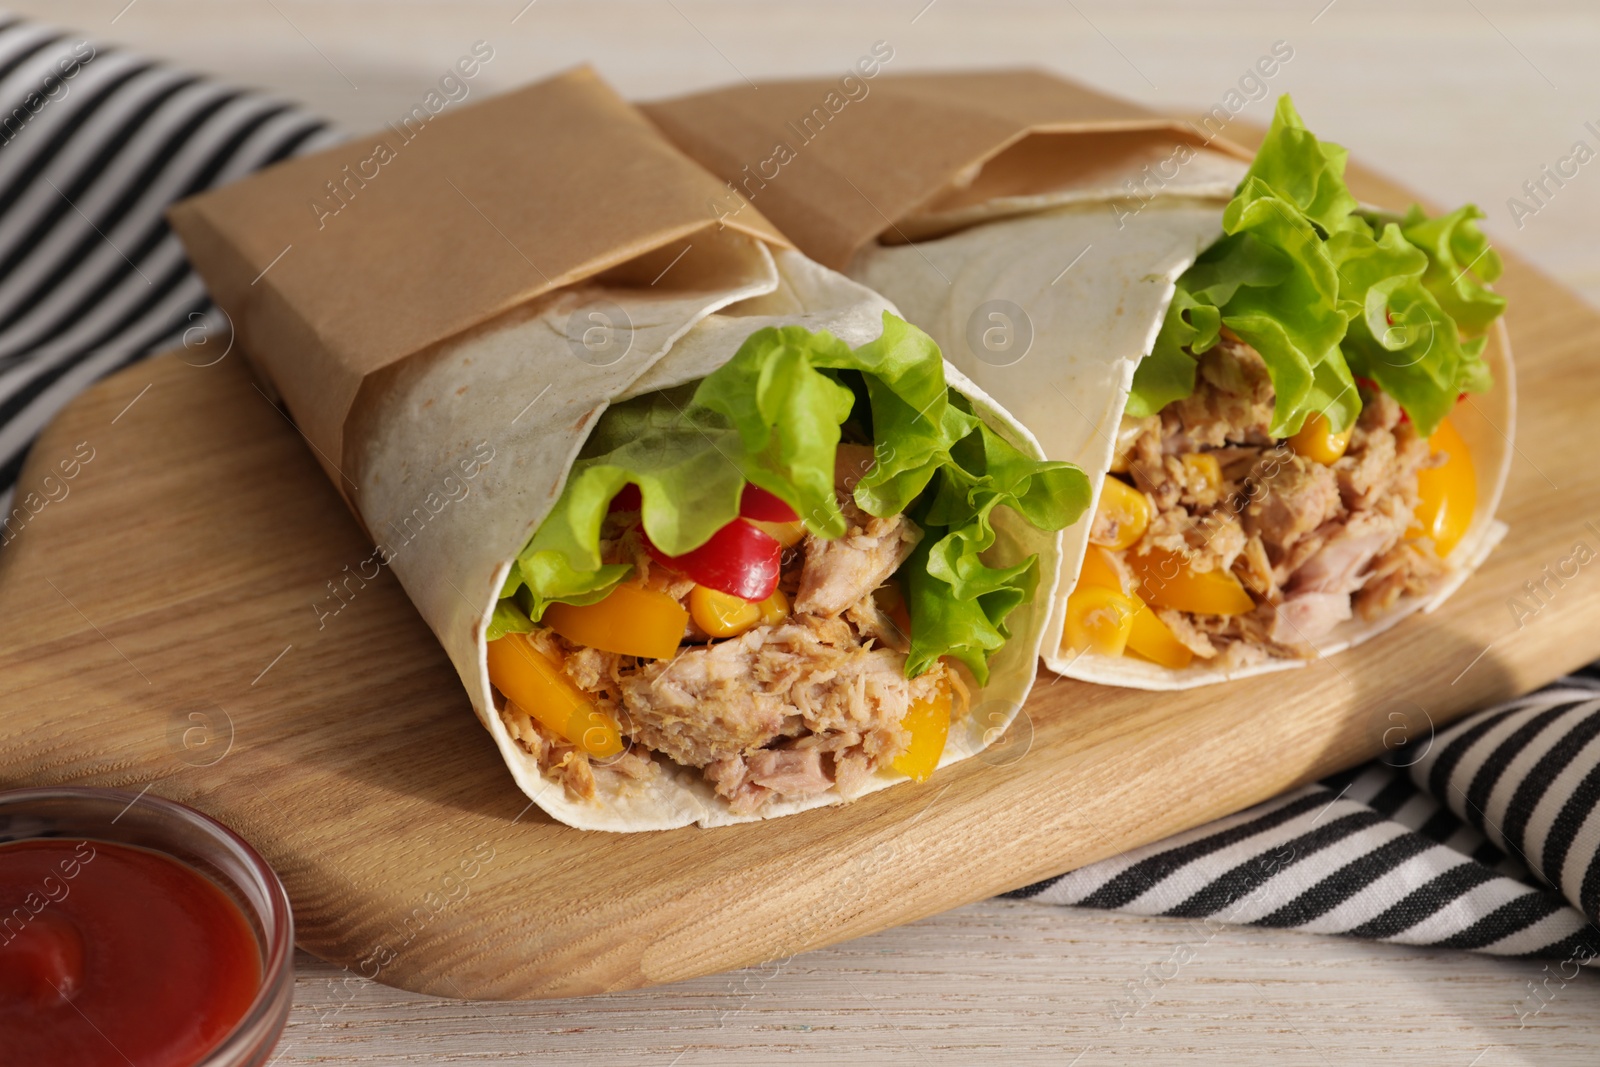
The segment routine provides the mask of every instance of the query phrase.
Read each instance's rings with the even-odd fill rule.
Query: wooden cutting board
[[[664,982],[785,956],[957,906],[1191,827],[1374,755],[1405,735],[1426,744],[1429,730],[1485,702],[1523,692],[1600,655],[1600,570],[1547,583],[1546,605],[1519,627],[1508,603],[1584,541],[1600,550],[1600,377],[1594,356],[1600,315],[1511,256],[1504,277],[1521,394],[1517,450],[1502,513],[1511,535],[1446,607],[1334,661],[1199,691],[1152,695],[1044,677],[1002,744],[919,785],[901,785],[850,805],[762,824],[633,835],[582,833],[551,822],[517,791],[433,639],[387,571],[336,600],[333,591],[371,552],[293,426],[254,385],[239,355],[201,346],[130,367],[77,398],[36,444],[18,487],[24,510],[0,556],[0,782],[10,786],[74,783],[152,791],[208,811],[250,838],[281,873],[294,902],[301,946],[366,978],[437,995],[497,998],[573,996]],[[1367,175],[1351,182],[1365,200],[1403,206],[1406,194]]]

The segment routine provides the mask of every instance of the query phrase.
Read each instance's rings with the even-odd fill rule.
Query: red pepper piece
[[[766,522],[784,523],[798,521],[799,516],[788,504],[774,494],[754,484],[746,484],[742,493],[739,513],[742,518]]]
[[[645,548],[656,561],[691,578],[700,585],[754,602],[766,600],[776,589],[780,572],[782,546],[776,539],[746,522],[736,519],[720,529],[704,544],[680,556],[666,556],[645,537]]]

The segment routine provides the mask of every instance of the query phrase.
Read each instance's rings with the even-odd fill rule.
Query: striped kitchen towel
[[[1193,920],[1279,927],[1405,943],[1588,963],[1600,954],[1600,709],[1599,664],[1515,701],[1477,713],[1434,736],[1421,737],[1373,762],[1182,834],[1007,894],[1015,898]]]
[[[6,515],[24,454],[38,431],[78,392],[100,377],[144,356],[177,345],[185,331],[214,328],[213,309],[162,214],[171,203],[297,153],[321,148],[336,139],[327,124],[284,100],[210,81],[177,69],[0,14],[0,502]]]
[[[1106,908],[1204,923],[1246,923],[1588,963],[1600,947],[1600,783],[1600,674],[1577,675],[1508,705],[1488,710],[1370,764],[1203,827],[1009,894],[1048,903]],[[222,84],[0,15],[0,502],[7,503],[29,441],[73,395],[99,377],[213,324],[211,306],[163,218],[164,208],[180,198],[338,139],[326,124],[283,100]]]

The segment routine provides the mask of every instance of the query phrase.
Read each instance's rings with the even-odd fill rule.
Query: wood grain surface
[[[1506,600],[1569,551],[1600,503],[1591,427],[1600,378],[1570,372],[1587,364],[1598,316],[1546,278],[1513,259],[1503,280],[1518,360],[1523,432],[1502,513],[1513,533],[1443,612],[1404,623],[1384,639],[1310,668],[1187,693],[1146,694],[1044,678],[1005,743],[918,786],[903,785],[850,805],[763,824],[627,836],[574,832],[528,807],[474,719],[450,667],[390,576],[382,573],[331,614],[330,588],[370,553],[294,429],[252,382],[240,357],[201,345],[130,368],[84,394],[48,430],[33,451],[19,491],[57,486],[0,557],[0,613],[13,637],[0,656],[0,780],[12,785],[76,782],[152,790],[215,814],[251,839],[282,874],[295,905],[303,947],[368,979],[443,996],[522,998],[591,994],[681,979],[791,955],[963,904],[1228,813],[1378,752],[1397,712],[1418,729],[1536,685],[1600,654],[1600,600],[1572,588],[1517,629]],[[1399,191],[1360,175],[1357,194],[1380,203],[1404,202]]]
[[[1595,975],[1564,981],[1546,964],[1253,928],[1199,928],[1188,922],[990,900],[798,957],[645,990],[563,1001],[472,1003],[427,998],[359,980],[308,955],[300,958],[294,1010],[272,1067],[387,1067],[432,1063],[666,1067],[782,1063],[946,1067],[1000,1064],[1034,1067],[1113,1067],[1120,1064],[1206,1064],[1221,1067],[1592,1067],[1600,1014]]]

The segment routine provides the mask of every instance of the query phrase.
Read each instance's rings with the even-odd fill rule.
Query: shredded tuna
[[[865,647],[850,626],[841,620],[799,615],[781,625],[758,627],[733,639],[683,651],[671,661],[646,660],[623,674],[622,697],[635,736],[652,749],[665,753],[681,764],[699,767],[724,756],[751,752],[786,736],[849,729],[876,738],[875,747],[894,752],[907,741],[898,724],[910,705],[911,682],[903,676],[904,657],[890,650]]]
[[[1196,516],[1180,506],[1156,512],[1149,527],[1135,550],[1142,551],[1153,548],[1179,553],[1190,568],[1198,572],[1230,569],[1247,544],[1247,536],[1237,517],[1221,509]]]
[[[774,750],[766,749],[753,753],[749,757],[729,756],[715,761],[706,768],[707,777],[719,794],[728,798],[733,812],[742,814],[757,810],[770,798],[798,799],[825,793],[836,784],[823,765],[822,752],[811,747]]]
[[[615,660],[604,653],[591,648],[577,647],[565,654],[565,670],[582,689],[598,692],[609,681],[614,680]]]
[[[794,609],[799,613],[830,617],[839,615],[877,590],[903,563],[922,536],[920,530],[903,515],[882,518],[865,513],[853,500],[854,487],[873,465],[872,450],[862,445],[840,444],[835,457],[836,498],[846,522],[846,533],[830,540],[807,534]]]
[[[1422,549],[1412,542],[1401,542],[1391,548],[1373,563],[1363,587],[1354,597],[1355,610],[1364,619],[1374,619],[1391,609],[1400,597],[1427,593],[1433,582],[1445,569],[1434,553]]]
[[[866,775],[891,761],[910,741],[901,723],[914,701],[929,697],[942,685],[953,685],[950,671],[942,665],[913,680],[904,677],[905,654],[875,645],[842,619],[797,614],[780,625],[758,627],[732,639],[683,650],[670,662],[619,657],[617,696],[625,727],[636,742],[685,766],[704,768],[708,782],[738,811],[755,811],[772,796],[810,795],[835,785],[848,796]],[[810,751],[816,758],[774,760],[762,753]]]
[[[1157,610],[1157,614],[1173,633],[1177,640],[1199,656],[1208,658],[1216,655],[1217,650],[1207,635],[1199,629],[1193,616],[1187,613],[1162,608]]]
[[[919,529],[901,514],[886,519],[867,515],[849,503],[844,509],[851,528],[841,537],[827,540],[808,534],[795,611],[827,617],[836,616],[881,586],[910,554],[921,536]]]
[[[1370,620],[1393,608],[1401,597],[1425,594],[1444,569],[1428,542],[1405,539],[1418,503],[1417,472],[1438,462],[1393,398],[1379,392],[1367,395],[1344,456],[1329,467],[1300,456],[1270,433],[1275,396],[1263,361],[1249,346],[1229,337],[1199,359],[1195,392],[1151,417],[1125,420],[1116,442],[1118,468],[1153,504],[1152,520],[1138,545],[1110,557],[1122,566],[1123,555],[1156,549],[1179,553],[1194,571],[1228,570],[1237,576],[1258,605],[1249,613],[1224,617],[1160,610],[1179,641],[1205,661],[1232,668],[1274,657],[1314,658],[1316,643],[1353,614]],[[1221,484],[1196,477],[1201,468],[1184,457],[1195,452],[1217,460]]]
[[[553,777],[562,784],[569,799],[585,801],[593,799],[596,794],[596,780],[587,754],[552,734],[516,704],[507,701],[501,711],[501,717],[512,737],[533,755],[541,771]]]
[[[1347,594],[1340,592],[1301,592],[1290,596],[1275,607],[1271,639],[1279,645],[1312,644],[1329,633],[1338,623],[1351,617],[1351,601]]]
[[[834,784],[822,767],[821,753],[813,749],[793,749],[789,750],[764,750],[754,753],[746,760],[749,780],[784,797],[805,797],[825,792]]]
[[[1334,516],[1341,507],[1336,478],[1331,468],[1299,456],[1286,448],[1265,454],[1252,472],[1251,481],[1255,491],[1244,511],[1244,524],[1250,534],[1260,536],[1264,543],[1284,550]]]
[[[1343,525],[1336,526],[1322,542],[1321,547],[1295,571],[1292,581],[1293,591],[1347,595],[1360,589],[1366,582],[1365,573],[1372,559],[1392,546],[1400,539],[1409,523],[1409,514],[1390,515],[1380,509],[1353,512]]]
[[[1233,444],[1271,445],[1273,439],[1270,432],[1274,402],[1274,391],[1264,362],[1251,348],[1239,342],[1224,340],[1199,358],[1195,391],[1170,405],[1160,413],[1167,442],[1166,452],[1174,454]]]
[[[1247,589],[1254,593],[1258,600],[1272,602],[1278,599],[1279,591],[1272,567],[1263,542],[1259,535],[1252,535],[1247,541],[1235,571]]]
[[[869,593],[845,611],[844,617],[862,637],[871,639],[880,646],[904,653],[909,650],[909,636],[878,604],[873,594]]]
[[[646,752],[634,745],[629,745],[623,752],[616,756],[595,764],[596,769],[636,781],[653,779],[660,774],[660,765]]]
[[[908,638],[876,602],[874,594],[903,562],[922,532],[903,515],[881,520],[856,507],[849,492],[872,465],[872,449],[844,443],[837,452],[836,489],[849,531],[835,540],[806,537],[782,562],[779,586],[793,597],[794,613],[780,624],[759,626],[731,639],[711,641],[690,622],[685,644],[671,660],[644,659],[572,644],[549,629],[537,628],[529,639],[620,726],[630,747],[618,757],[596,762],[508,702],[501,715],[513,737],[575,800],[595,797],[597,775],[608,787],[660,774],[659,758],[699,770],[735,813],[754,813],[775,799],[796,799],[832,791],[851,797],[909,744],[910,735],[901,725],[912,704],[948,687],[962,715],[970,699],[959,672],[941,663],[914,680],[904,676]],[[608,519],[605,559],[632,562],[641,581],[684,602],[695,583],[653,561],[626,527],[627,516]]]

